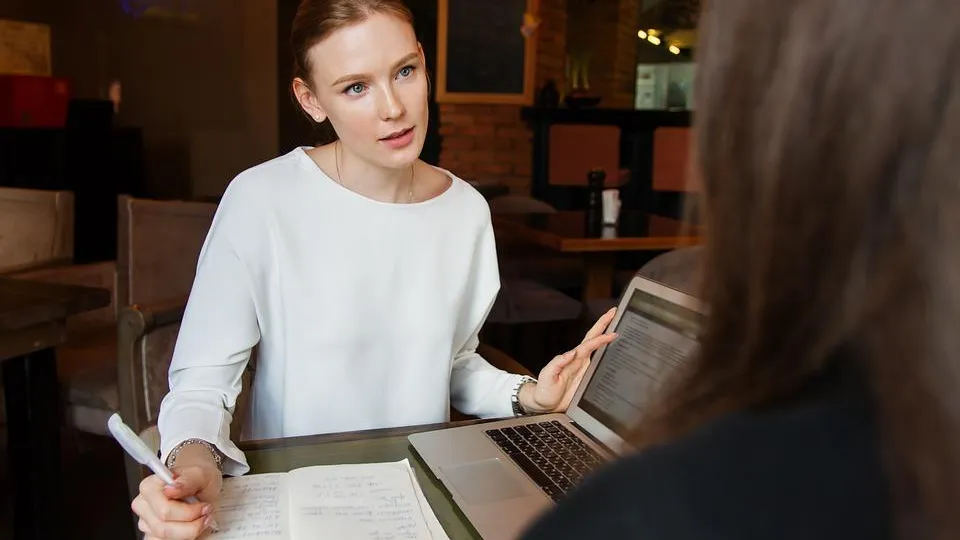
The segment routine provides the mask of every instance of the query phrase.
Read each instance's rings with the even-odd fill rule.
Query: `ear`
[[[302,108],[308,116],[318,123],[322,122],[326,119],[327,115],[319,104],[314,93],[306,81],[298,77],[292,81],[292,89],[295,97]]]

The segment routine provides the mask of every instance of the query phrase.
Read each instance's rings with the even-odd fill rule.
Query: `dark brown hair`
[[[290,45],[294,60],[293,77],[300,78],[309,85],[313,84],[310,78],[311,68],[308,52],[315,45],[337,30],[362,22],[375,13],[391,15],[413,26],[413,14],[401,0],[302,0],[299,5],[292,24],[290,39]],[[321,123],[327,138],[336,137],[328,121]],[[294,103],[300,107],[294,95]]]
[[[704,181],[706,241],[702,297],[712,313],[703,327],[700,349],[687,370],[664,390],[655,412],[638,428],[639,448],[672,439],[726,412],[764,406],[789,397],[826,370],[844,361],[864,375],[876,409],[886,470],[902,538],[960,538],[960,408],[960,150],[960,11],[953,0],[705,0],[699,28],[695,119],[697,167]],[[897,29],[911,29],[922,32],[922,39],[911,38]]]

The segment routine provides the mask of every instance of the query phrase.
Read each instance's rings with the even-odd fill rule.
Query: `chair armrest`
[[[134,305],[123,307],[118,314],[117,333],[118,388],[120,401],[120,412],[125,421],[136,431],[141,431],[147,428],[147,415],[145,399],[142,388],[144,377],[144,368],[140,345],[144,337],[155,330],[177,323],[182,319],[186,304],[186,297],[147,305]]]

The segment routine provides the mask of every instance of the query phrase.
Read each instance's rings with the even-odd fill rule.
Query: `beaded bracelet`
[[[174,469],[176,460],[182,449],[191,444],[197,444],[207,449],[212,455],[218,469],[222,474],[222,464],[223,458],[217,447],[202,439],[196,438],[192,438],[183,441],[173,448],[167,458],[167,468]]]

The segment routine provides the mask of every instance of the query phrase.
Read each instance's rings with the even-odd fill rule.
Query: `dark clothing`
[[[746,411],[726,415],[673,442],[655,447],[606,466],[586,480],[579,488],[527,531],[524,540],[601,539],[637,538],[659,540],[699,539],[856,540],[893,538],[893,519],[889,510],[886,481],[880,459],[880,444],[868,393],[835,377],[811,387],[798,398],[761,411]]]

